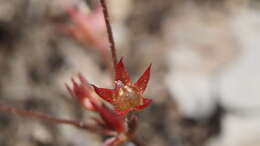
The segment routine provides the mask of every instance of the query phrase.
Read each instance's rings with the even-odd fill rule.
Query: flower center
[[[125,110],[129,108],[133,108],[135,107],[143,104],[143,98],[139,92],[138,94],[138,91],[133,86],[129,85],[120,85],[117,91],[119,91],[115,94],[114,99],[114,100],[116,104],[120,110]]]

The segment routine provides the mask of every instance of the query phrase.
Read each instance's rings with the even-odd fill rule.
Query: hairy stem
[[[16,114],[24,116],[27,116],[39,119],[44,120],[58,124],[67,124],[78,128],[83,129],[100,134],[105,135],[115,135],[109,131],[107,131],[101,130],[96,127],[93,125],[88,125],[81,122],[69,120],[63,119],[58,118],[50,116],[49,115],[37,112],[35,112],[19,109],[10,106],[2,105],[0,103],[0,111],[2,111]]]
[[[117,58],[115,44],[113,34],[111,25],[109,20],[109,16],[108,9],[106,4],[106,0],[100,0],[102,8],[103,8],[103,12],[104,18],[106,25],[108,36],[109,41],[110,45],[110,48],[112,56],[113,64],[115,68],[117,62]]]

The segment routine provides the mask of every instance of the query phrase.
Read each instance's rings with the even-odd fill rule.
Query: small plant
[[[100,115],[101,119],[94,119],[96,123],[95,127],[97,127],[101,130],[104,135],[112,134],[112,137],[108,139],[104,142],[104,145],[109,146],[116,146],[134,138],[134,134],[137,127],[137,117],[133,115],[128,117],[128,113],[133,110],[140,110],[146,107],[151,104],[152,100],[147,98],[144,98],[142,94],[145,90],[147,86],[150,76],[151,64],[139,79],[134,83],[132,83],[123,63],[123,59],[122,57],[118,63],[117,58],[115,46],[111,28],[106,4],[104,0],[101,0],[101,5],[103,9],[103,13],[110,45],[111,55],[112,55],[114,70],[114,89],[100,88],[94,85],[90,85],[85,78],[81,75],[78,77],[81,83],[76,83],[76,81],[72,78],[73,87],[66,86],[70,93],[88,110],[96,112]],[[90,38],[98,38],[95,33],[89,34],[87,39],[85,38],[87,42],[97,42]],[[76,20],[81,18],[72,17],[74,20],[81,21],[80,26],[89,25],[89,21],[84,23],[82,20]],[[113,109],[111,109],[104,104],[104,100],[109,104],[113,105]],[[97,47],[106,45],[105,41],[103,45],[94,45]],[[81,29],[89,29],[89,27],[81,27]],[[71,35],[76,39],[78,39],[77,35]],[[91,30],[85,30],[82,32],[91,32]],[[75,17],[75,14],[71,15]]]
[[[82,42],[80,43],[91,45],[99,50],[104,57],[109,58],[113,65],[114,83],[114,89],[100,88],[95,85],[91,84],[79,73],[78,78],[79,82],[72,78],[72,86],[66,85],[69,92],[86,110],[97,113],[99,117],[92,118],[95,122],[91,125],[80,122],[62,119],[40,113],[23,110],[3,105],[0,105],[0,110],[14,113],[26,116],[34,117],[39,119],[46,120],[59,124],[68,124],[83,129],[85,129],[98,134],[109,137],[104,142],[104,146],[117,146],[122,144],[127,141],[131,141],[136,145],[143,145],[141,142],[135,135],[138,124],[138,118],[133,114],[128,114],[133,110],[138,111],[145,108],[151,104],[152,100],[144,97],[143,94],[146,88],[150,78],[151,64],[135,83],[132,82],[124,66],[123,57],[118,62],[115,45],[106,4],[105,0],[100,0],[100,5],[93,13],[86,16],[76,9],[72,8],[67,9],[68,14],[69,14],[73,24],[65,26],[65,30],[76,40]],[[108,57],[107,49],[110,46],[111,57]],[[107,34],[103,35],[103,30],[99,30],[106,28]],[[100,21],[101,17],[100,17],[103,13],[103,22]]]

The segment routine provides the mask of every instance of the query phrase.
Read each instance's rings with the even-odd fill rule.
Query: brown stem
[[[111,25],[109,19],[109,15],[107,6],[105,0],[100,0],[103,11],[104,18],[106,25],[108,36],[109,41],[110,45],[111,55],[112,53],[113,64],[115,68],[117,62],[117,58],[115,44],[112,30]]]
[[[0,103],[0,111],[2,111],[16,114],[26,116],[33,117],[39,119],[44,120],[58,124],[67,124],[78,128],[83,129],[100,134],[105,135],[115,135],[109,131],[102,130],[98,128],[93,125],[88,125],[81,122],[69,120],[63,119],[58,118],[50,116],[49,115],[37,112],[35,112],[19,109],[10,106],[2,105]]]
[[[135,137],[130,140],[137,146],[145,146],[145,143],[144,143],[139,139]]]

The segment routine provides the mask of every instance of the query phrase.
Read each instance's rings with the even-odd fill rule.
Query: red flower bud
[[[116,112],[122,115],[124,115],[130,111],[133,110],[139,110],[144,108],[150,105],[152,101],[151,99],[145,98],[142,95],[146,88],[150,77],[151,64],[140,78],[134,83],[132,83],[126,70],[123,63],[123,59],[121,59],[118,63],[115,68],[115,89],[113,89],[99,88],[94,85],[93,86],[96,92],[100,97],[114,105],[115,109]]]
[[[80,83],[76,83],[76,82],[73,78],[72,81],[73,85],[71,89],[67,84],[66,86],[71,95],[75,97],[86,109],[91,110],[97,112],[100,116],[104,124],[103,126],[104,126],[110,130],[115,131],[119,133],[124,132],[127,130],[126,119],[125,121],[125,116],[120,115],[113,111],[103,104],[101,102],[99,98],[89,84],[85,78],[81,75],[79,75],[79,77]]]

